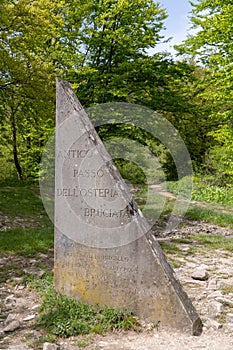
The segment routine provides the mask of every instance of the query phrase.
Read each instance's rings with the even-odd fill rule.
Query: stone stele
[[[88,117],[68,83],[57,79],[57,117],[56,140],[55,184],[55,290],[59,293],[64,294],[71,298],[94,304],[105,305],[120,309],[125,308],[132,310],[138,317],[152,323],[164,329],[172,329],[195,335],[202,334],[202,323],[191,302],[164,256],[159,244],[151,233],[148,224],[132,198],[130,193]]]

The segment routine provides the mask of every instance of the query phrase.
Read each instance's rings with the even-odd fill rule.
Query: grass
[[[218,235],[196,234],[183,238],[173,238],[168,241],[159,241],[164,253],[168,255],[168,259],[170,262],[173,268],[178,268],[181,264],[180,260],[175,258],[179,257],[184,257],[188,254],[193,256],[198,252],[203,254],[207,254],[211,251],[219,249],[223,250],[231,254],[233,251],[233,238],[230,238]],[[182,249],[179,245],[181,244],[183,245],[185,244],[189,246],[188,251],[182,251]]]
[[[223,249],[227,251],[233,252],[233,238],[229,238],[218,235],[202,235],[198,234],[191,237],[189,238],[201,245],[211,250],[216,249]]]
[[[233,228],[233,212],[225,212],[220,209],[215,209],[210,207],[206,207],[192,204],[186,213],[186,217],[187,217],[191,219],[204,221],[219,225],[220,226],[227,226],[231,228]]]
[[[223,286],[221,289],[224,295],[226,295],[232,293],[233,293],[233,285],[226,285],[228,286]]]
[[[0,209],[3,214],[15,217],[15,216],[24,217],[28,217],[41,215],[45,214],[42,202],[39,196],[39,191],[38,187],[34,186],[22,186],[20,187],[0,187]]]
[[[47,228],[29,228],[27,229],[23,228],[19,228],[1,232],[0,233],[0,256],[8,254],[14,255],[18,254],[27,257],[35,257],[39,252],[44,253],[48,252],[48,250],[52,248],[54,243],[53,240],[53,227],[51,226]]]
[[[191,182],[193,182],[192,196],[191,200],[209,203],[221,204],[227,206],[233,206],[233,185],[229,184],[225,186],[220,186],[215,184],[216,179],[206,176],[198,177],[185,177],[178,181],[171,181],[166,182],[166,186],[168,190],[176,194],[180,193],[182,196],[186,197],[190,194],[188,190]]]
[[[185,215],[189,218],[213,223],[222,226],[228,226],[233,228],[233,185],[224,187],[217,186],[213,183],[213,179],[203,177],[203,178],[194,177],[193,180],[192,201],[198,201],[198,203],[191,203],[190,207]],[[166,185],[169,191],[173,192],[174,194],[178,194],[178,188],[180,187],[181,194],[185,197],[186,192],[186,188],[190,182],[191,179],[189,177],[185,177],[178,182],[167,182]]]
[[[225,195],[227,189],[223,189],[224,195],[224,205],[219,199],[219,203],[217,203],[216,194],[213,197],[213,201],[212,203],[210,194],[208,198],[208,203],[204,201],[203,197],[197,198],[197,196],[195,200],[199,199],[201,201],[198,203],[191,203],[187,211],[184,215],[188,218],[195,220],[199,220],[208,222],[222,226],[227,226],[233,229],[233,209],[231,204],[232,199],[231,196]],[[164,200],[161,195],[157,193],[150,190],[150,198],[147,202],[148,188],[144,185],[142,185],[137,188],[137,192],[135,194],[135,198],[140,208],[144,214],[147,218],[156,220],[161,213],[161,217],[171,214],[175,203],[174,199],[167,198]],[[176,194],[178,187],[179,182],[167,182],[166,184],[169,190]],[[185,178],[179,181],[184,183],[181,187],[181,193],[185,198],[186,190],[186,186],[185,182],[186,180]],[[213,188],[213,193],[219,192],[221,190],[215,191]],[[219,194],[218,193],[219,198],[222,198]]]
[[[173,238],[169,241],[173,243],[184,244],[190,244],[193,242],[189,239],[185,238]]]
[[[31,288],[36,289],[39,294],[44,299],[40,311],[40,315],[37,322],[36,327],[46,330],[47,335],[52,335],[58,337],[67,337],[94,333],[103,334],[106,332],[121,329],[125,330],[132,329],[138,331],[140,330],[140,325],[138,320],[130,310],[117,310],[107,306],[101,307],[98,305],[89,305],[83,302],[70,299],[62,295],[55,295],[53,285],[53,275],[49,273],[44,277],[40,279],[32,277],[31,281],[29,284]]]
[[[171,244],[173,243],[163,241],[159,241],[159,243],[163,250],[166,254],[172,254],[176,253],[174,254],[182,253],[182,250],[175,244]]]
[[[78,346],[80,348],[84,348],[90,344],[91,338],[90,336],[85,336],[87,337],[83,337],[83,339],[81,339],[76,342],[76,346]]]

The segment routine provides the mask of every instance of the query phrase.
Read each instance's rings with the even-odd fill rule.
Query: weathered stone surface
[[[209,279],[208,284],[208,289],[213,290],[218,290],[219,288],[219,282],[217,277],[213,277]]]
[[[215,301],[211,301],[208,308],[209,317],[213,319],[217,318],[218,317],[222,314],[223,310],[223,305],[221,303],[214,300]]]
[[[216,300],[217,301],[220,303],[221,303],[226,306],[233,307],[233,300],[228,299],[223,297],[217,297]]]
[[[209,319],[206,321],[206,325],[209,329],[210,327],[214,329],[218,329],[222,328],[222,324],[221,324],[215,320],[213,319]]]
[[[194,270],[191,277],[196,280],[204,281],[208,280],[209,276],[208,272],[204,269],[202,268],[198,268]]]
[[[0,327],[0,341],[2,337],[3,338],[5,336],[5,332],[4,332],[3,328]]]
[[[214,299],[218,297],[223,297],[223,295],[221,291],[219,290],[214,292],[213,292],[209,294],[208,294],[207,298],[210,299]]]
[[[18,320],[14,320],[11,322],[5,327],[4,327],[3,331],[4,329],[4,332],[12,332],[19,328],[20,326],[20,322]]]
[[[6,309],[11,309],[15,306],[16,302],[16,299],[14,295],[10,295],[7,297],[6,298],[4,302],[4,306],[5,304]]]
[[[149,230],[146,221],[132,199],[131,195],[102,143],[76,97],[67,83],[58,80],[57,89],[57,110],[55,208],[55,287],[57,291],[75,299],[80,299],[89,303],[97,303],[118,308],[130,308],[140,317],[148,322],[152,322],[164,328],[173,328],[196,335],[201,334],[202,324],[191,302],[184,291],[167,261],[157,241]]]
[[[226,313],[226,322],[230,324],[233,324],[233,314],[232,313],[228,313],[227,315]]]
[[[25,272],[23,273],[35,275],[39,277],[42,277],[45,273],[46,272],[38,267],[36,267],[32,266],[32,267],[27,268],[23,270]]]
[[[16,319],[17,318],[17,314],[10,313],[10,315],[9,313],[4,323],[5,327],[6,326]]]
[[[32,320],[37,316],[34,314],[30,315],[29,315],[23,318],[23,321],[31,321]]]
[[[6,350],[31,350],[27,347],[22,345],[17,344],[15,345],[10,345],[8,349]]]
[[[46,342],[45,344],[44,342],[43,349],[44,350],[57,350],[60,348],[55,344],[54,344]]]

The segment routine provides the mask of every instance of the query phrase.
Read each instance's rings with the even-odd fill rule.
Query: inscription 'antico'
[[[61,157],[65,159],[70,159],[83,158],[87,157],[89,150],[84,150],[72,149],[68,149],[70,150],[66,150],[58,151],[57,156],[58,158]]]

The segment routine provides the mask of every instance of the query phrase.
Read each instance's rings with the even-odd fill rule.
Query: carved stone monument
[[[77,299],[93,304],[107,305],[117,308],[128,308],[141,318],[159,325],[163,328],[171,328],[199,336],[202,330],[202,323],[191,302],[176,278],[158,243],[150,231],[147,223],[134,201],[126,185],[117,170],[103,144],[90,121],[68,83],[57,79],[57,118],[56,141],[55,192],[55,290],[72,298]]]

